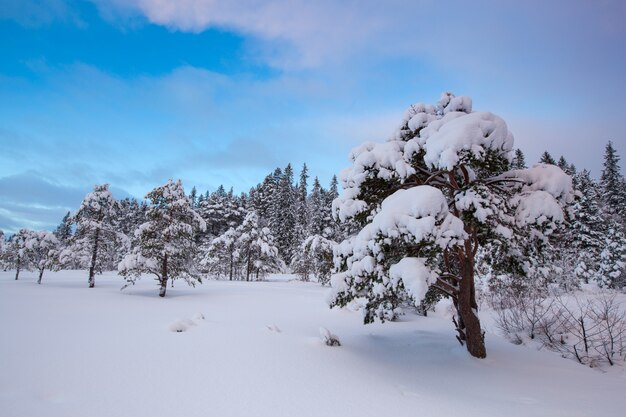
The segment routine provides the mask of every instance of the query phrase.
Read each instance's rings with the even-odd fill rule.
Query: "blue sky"
[[[245,192],[276,167],[292,163],[298,171],[304,162],[325,184],[346,165],[349,149],[366,140],[384,140],[392,133],[407,106],[416,102],[435,102],[443,90],[473,97],[476,110],[491,111],[505,118],[519,146],[533,163],[545,149],[599,175],[604,144],[612,139],[622,157],[626,159],[626,24],[626,4],[621,0],[584,1],[578,0],[507,2],[493,0],[459,1],[414,0],[410,1],[200,0],[0,0],[0,219],[0,229],[53,228],[66,211],[74,209],[95,183],[110,182],[116,196],[141,196],[170,178],[181,178],[187,189],[213,190],[221,184]]]

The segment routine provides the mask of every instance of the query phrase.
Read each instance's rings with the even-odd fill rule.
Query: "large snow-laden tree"
[[[95,285],[95,273],[101,273],[105,264],[110,264],[116,249],[129,244],[127,237],[118,231],[117,222],[117,215],[118,203],[109,190],[109,184],[95,185],[93,191],[86,195],[79,208],[72,216],[72,222],[76,224],[76,231],[70,240],[68,246],[60,253],[60,264],[65,265],[77,265],[81,267],[88,267],[88,286],[92,289]]]
[[[156,188],[144,197],[151,202],[146,214],[147,220],[135,232],[138,239],[137,244],[133,249],[118,265],[118,272],[126,278],[131,286],[144,272],[155,275],[160,287],[159,296],[165,297],[168,280],[183,278],[189,285],[194,286],[196,281],[201,282],[201,278],[196,268],[194,258],[197,249],[195,239],[197,233],[206,230],[206,223],[198,213],[192,208],[190,199],[186,196],[181,180],[175,181],[170,180],[164,185]]]
[[[456,308],[455,324],[459,340],[474,357],[486,357],[484,339],[478,315],[475,288],[475,257],[480,247],[489,244],[499,255],[491,257],[494,270],[524,272],[529,270],[522,256],[529,245],[524,236],[541,243],[564,219],[562,207],[573,199],[571,178],[556,166],[541,164],[529,169],[509,170],[513,147],[513,138],[502,118],[487,112],[473,112],[471,99],[445,93],[437,105],[416,104],[409,108],[397,134],[385,143],[366,143],[352,151],[353,166],[342,172],[343,193],[333,204],[334,213],[342,221],[352,221],[360,225],[358,233],[340,244],[336,250],[336,264],[340,271],[332,277],[331,306],[344,306],[354,299],[365,298],[364,316],[366,323],[377,319],[386,320],[394,318],[400,305],[408,299],[419,305],[430,285],[451,296]]]

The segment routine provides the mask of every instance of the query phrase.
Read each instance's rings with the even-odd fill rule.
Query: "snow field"
[[[101,417],[122,416],[143,417],[178,416],[456,416],[533,416],[602,417],[621,416],[626,407],[624,374],[604,374],[549,353],[511,344],[492,332],[487,332],[487,360],[473,359],[456,341],[446,308],[427,318],[408,315],[398,322],[362,326],[360,313],[347,310],[330,310],[325,303],[325,289],[314,283],[287,281],[286,275],[269,282],[208,281],[194,289],[178,281],[161,300],[156,283],[147,277],[120,293],[123,280],[112,272],[96,277],[96,288],[88,289],[86,271],[47,272],[42,285],[36,285],[36,273],[24,273],[17,282],[10,271],[0,273],[0,415],[8,417],[85,416]],[[320,326],[339,336],[342,347],[327,347],[320,338]],[[187,322],[186,332],[171,331],[170,325]]]

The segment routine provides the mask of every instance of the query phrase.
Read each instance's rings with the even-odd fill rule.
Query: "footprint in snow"
[[[266,328],[270,331],[278,333],[279,333],[282,331],[274,324],[270,325],[267,325]]]

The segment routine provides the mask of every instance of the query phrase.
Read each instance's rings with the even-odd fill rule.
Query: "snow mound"
[[[189,319],[182,319],[170,324],[169,329],[172,332],[178,332],[178,333],[187,331],[188,330],[192,327],[196,325],[197,324],[193,321]]]

